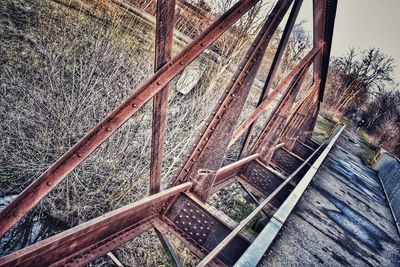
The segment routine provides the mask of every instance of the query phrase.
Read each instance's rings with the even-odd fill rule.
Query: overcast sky
[[[396,61],[396,66],[395,75],[397,82],[400,82],[400,0],[338,0],[338,6],[333,40],[332,51],[333,56],[344,56],[349,47],[354,47],[364,49],[371,47],[380,47],[384,53],[393,57]],[[312,11],[312,0],[305,0],[300,14],[298,19],[307,19],[311,25]]]

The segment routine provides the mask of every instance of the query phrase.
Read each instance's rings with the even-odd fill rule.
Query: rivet
[[[181,60],[179,64],[182,65],[184,64]]]
[[[156,82],[157,85],[161,85],[161,82],[159,81]]]
[[[79,153],[76,155],[80,158],[83,156],[81,155],[83,154]]]
[[[111,128],[107,127],[106,130],[107,131],[109,131],[107,132],[111,131]]]
[[[204,47],[204,43],[199,44],[203,47]]]
[[[46,184],[49,186],[51,186],[51,182],[48,181]]]
[[[17,213],[15,211],[13,214],[14,217],[17,217]]]

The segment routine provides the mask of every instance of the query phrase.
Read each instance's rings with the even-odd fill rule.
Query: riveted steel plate
[[[272,163],[273,163],[279,168],[290,174],[294,173],[297,169],[303,162],[303,160],[302,160],[295,155],[283,148],[278,148],[273,155],[272,159]],[[307,170],[307,166],[304,166],[300,171],[296,177],[303,177]]]
[[[218,245],[231,231],[229,228],[206,210],[192,200],[185,194],[181,194],[177,199],[175,203],[171,208],[166,217],[174,228],[180,232],[185,238],[207,250],[210,251]],[[248,242],[239,236],[238,236],[224,248],[218,256],[219,259],[229,266],[232,266],[239,258],[249,245]]]
[[[267,168],[266,168],[261,164],[255,160],[249,163],[244,170],[243,176],[247,178],[247,182],[257,189],[262,193],[264,198],[270,195],[283,183],[284,179],[280,177]],[[271,201],[274,206],[279,207],[291,192],[293,187],[289,184],[283,188]]]
[[[311,156],[314,151],[312,148],[297,140],[296,141],[291,152],[299,156],[305,160],[310,156]]]

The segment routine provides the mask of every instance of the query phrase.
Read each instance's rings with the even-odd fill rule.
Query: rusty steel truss
[[[249,246],[250,240],[239,233],[243,226],[243,222],[236,229],[205,203],[210,194],[233,182],[239,182],[250,195],[257,194],[265,200],[259,210],[269,217],[280,206],[307,170],[321,146],[310,138],[314,127],[323,97],[329,62],[337,0],[313,0],[313,37],[314,46],[270,94],[271,87],[303,1],[299,0],[278,0],[208,118],[189,155],[178,170],[170,187],[160,193],[160,186],[166,125],[168,83],[256,4],[260,0],[240,0],[212,24],[176,56],[171,59],[175,5],[175,0],[157,0],[157,11],[155,73],[130,96],[51,166],[0,213],[0,236],[4,234],[18,222],[64,179],[72,171],[146,103],[153,98],[153,114],[150,183],[150,192],[147,198],[123,207],[15,252],[0,259],[0,266],[81,266],[105,254],[153,227],[165,246],[171,249],[164,233],[171,233],[184,243],[193,253],[203,260],[200,266],[232,266]],[[290,13],[256,109],[240,126],[235,127],[272,36],[291,7]],[[221,168],[226,150],[242,136],[243,144],[237,162]],[[261,133],[254,137],[254,125],[273,100],[279,98],[278,103],[264,125]],[[313,83],[299,99],[298,95],[311,65],[313,72]],[[179,261],[173,251],[169,251],[177,266]],[[264,209],[267,203],[269,210]]]

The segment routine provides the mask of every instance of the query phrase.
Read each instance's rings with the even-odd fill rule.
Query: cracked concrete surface
[[[274,267],[281,266],[400,266],[400,239],[391,212],[376,173],[363,164],[360,158],[360,148],[358,139],[353,130],[349,129],[343,133],[288,219],[281,232],[258,266]]]

